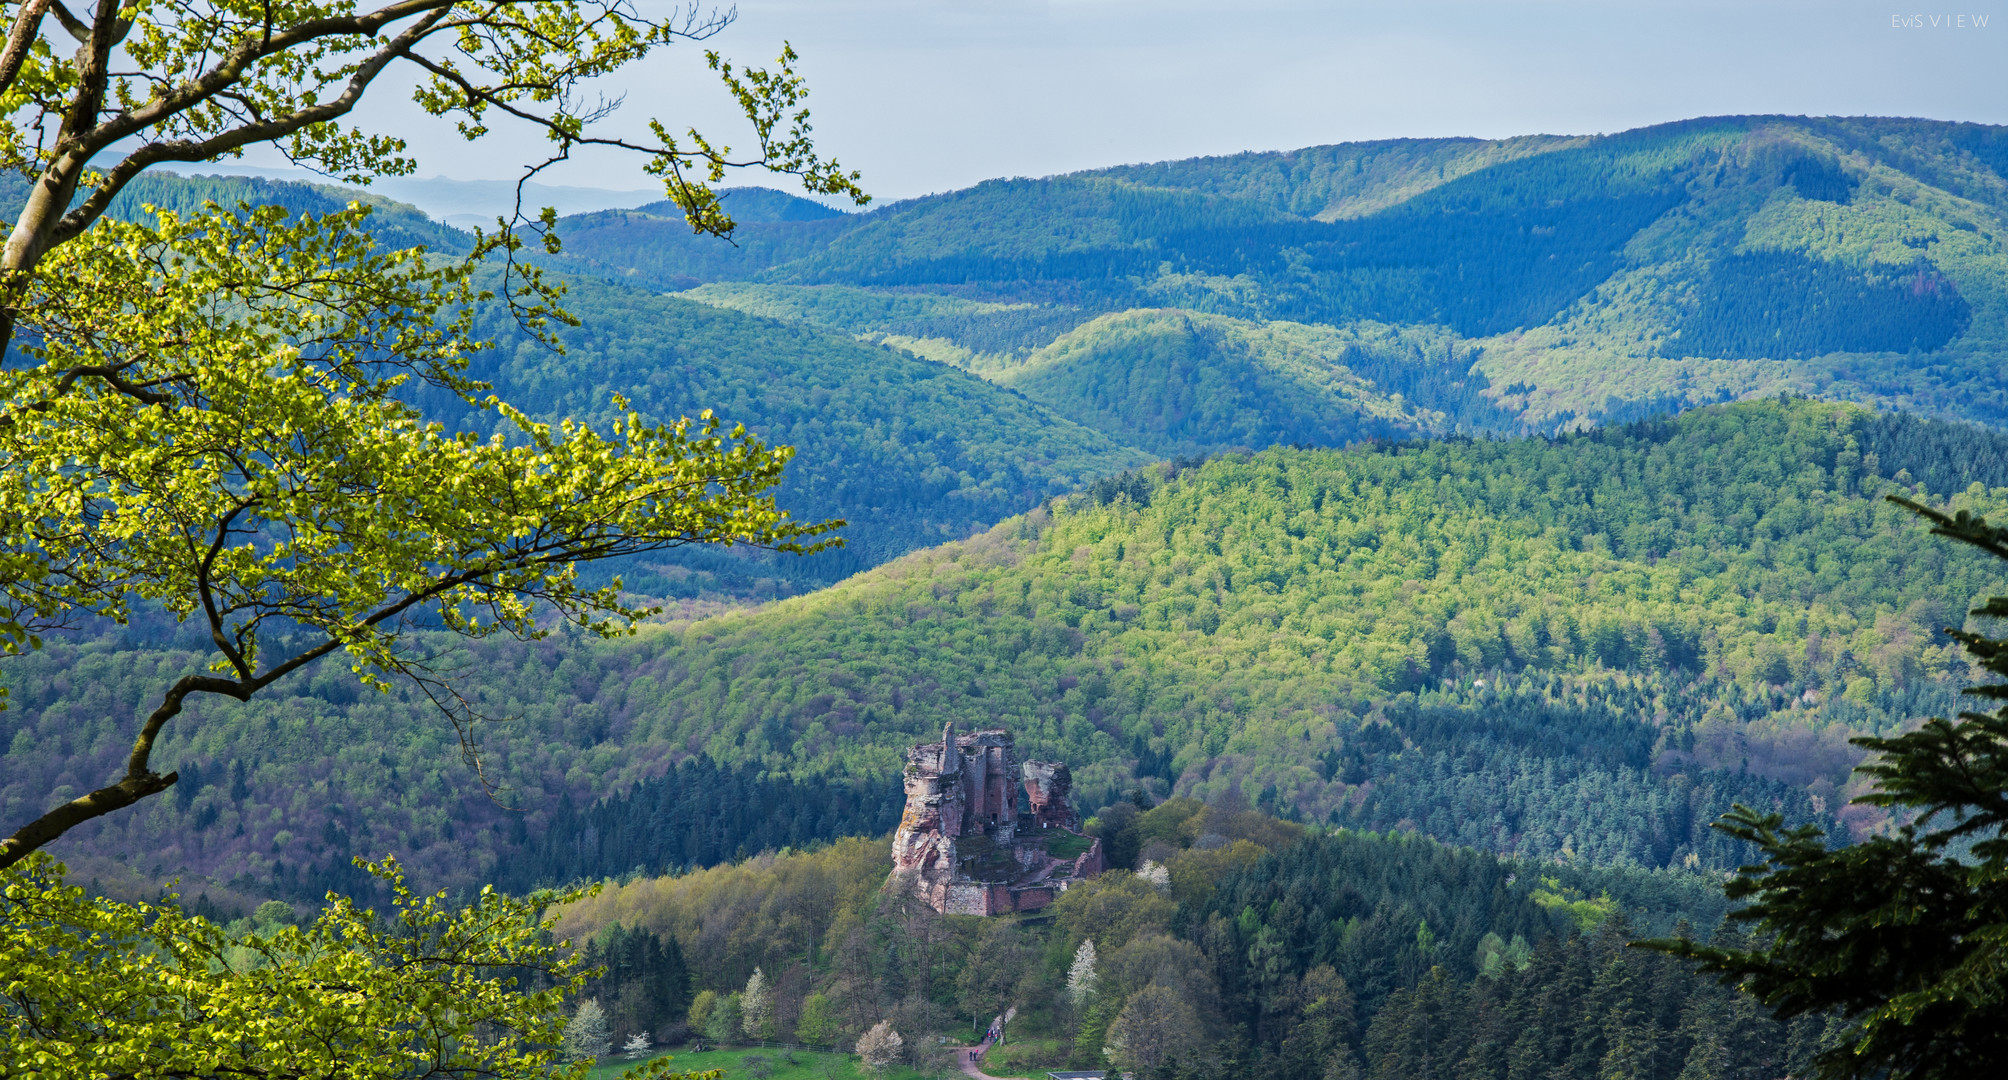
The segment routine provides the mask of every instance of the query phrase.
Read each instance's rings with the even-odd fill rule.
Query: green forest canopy
[[[158,863],[267,880],[348,845],[394,848],[439,868],[484,877],[562,809],[625,789],[687,754],[793,777],[890,782],[906,744],[955,722],[1010,725],[1026,753],[1068,760],[1089,803],[1139,783],[1214,797],[1232,788],[1278,813],[1385,828],[1403,824],[1500,851],[1610,863],[1734,865],[1738,850],[1713,845],[1705,823],[1736,799],[1777,805],[1809,820],[1834,820],[1854,757],[1842,740],[1947,704],[1965,662],[1935,631],[2001,585],[1989,567],[1937,543],[1877,495],[1907,485],[1985,512],[1998,511],[2008,480],[2000,436],[1801,399],[1726,406],[1560,439],[1460,440],[1337,451],[1270,449],[1098,486],[974,538],[905,557],[834,588],[742,613],[662,627],[615,646],[485,644],[467,653],[469,688],[486,712],[518,719],[484,731],[488,769],[520,816],[471,800],[448,733],[409,697],[359,697],[340,671],[315,672],[269,703],[218,707],[196,736],[162,750],[216,780],[107,826],[89,848],[153,852]],[[4,798],[21,799],[77,779],[121,751],[123,723],[144,687],[187,660],[106,637],[11,663]]]
[[[1627,935],[1715,925],[1724,905],[1704,874],[1537,867],[1409,836],[1354,831],[1314,832],[1254,813],[1174,798],[1143,813],[1125,801],[1089,826],[1113,847],[1148,849],[1166,873],[1162,882],[1116,870],[1074,887],[1037,919],[948,917],[879,890],[890,865],[884,843],[859,839],[671,876],[631,878],[565,910],[561,928],[610,969],[589,991],[606,1004],[620,1036],[641,1028],[662,1035],[762,975],[772,1036],[840,1046],[887,1017],[918,1047],[925,1032],[954,1033],[1013,1006],[1009,1037],[985,1059],[985,1070],[1005,1075],[1109,1065],[1103,1047],[1120,1047],[1128,1005],[1158,986],[1172,991],[1190,1014],[1171,1077],[1331,1078],[1370,1074],[1509,1076],[1508,1066],[1588,1080],[1628,1045],[1648,1045],[1665,1072],[1704,1065],[1770,1076],[1801,1067],[1823,1031],[1820,1020],[1779,1023],[1731,989],[1694,976],[1674,960],[1621,949]],[[1090,941],[1095,991],[1079,1001],[1067,989]],[[1447,1052],[1460,1071],[1440,1072]]]

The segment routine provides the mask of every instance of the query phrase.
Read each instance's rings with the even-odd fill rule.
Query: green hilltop
[[[1451,347],[1417,332],[1406,335],[1360,324],[1343,331],[1285,323],[1256,323],[1181,311],[1137,310],[1102,316],[1067,333],[996,379],[1074,420],[1165,457],[1233,446],[1260,447],[1281,443],[1343,444],[1447,429],[1442,413],[1420,411],[1396,393],[1391,395],[1356,371],[1368,357],[1398,364],[1407,354]]]
[[[1326,446],[1498,426],[1506,419],[1484,393],[1488,383],[1469,368],[1476,351],[1440,326],[1398,327],[1363,321],[1340,327],[1279,321],[1254,321],[1173,308],[1139,309],[1100,315],[1068,305],[1009,304],[912,293],[888,293],[843,286],[800,288],[745,283],[713,283],[678,295],[720,307],[828,327],[972,371],[1124,443],[1164,457],[1285,443]]]

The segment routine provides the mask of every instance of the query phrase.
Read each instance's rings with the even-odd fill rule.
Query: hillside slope
[[[771,442],[797,448],[780,489],[781,505],[800,519],[845,518],[844,549],[806,559],[790,556],[760,561],[758,574],[830,582],[917,548],[965,536],[1101,477],[1145,463],[1150,455],[1061,417],[1032,401],[959,369],[798,323],[786,323],[585,279],[574,279],[567,303],[583,324],[561,333],[567,352],[561,357],[526,338],[499,307],[483,311],[478,331],[502,344],[476,361],[469,373],[493,383],[502,397],[537,415],[608,422],[612,394],[624,394],[643,414],[663,420],[711,409],[727,423],[741,423]],[[678,563],[719,569],[748,566],[736,556],[690,550],[678,554]],[[428,400],[430,411],[454,424],[477,427],[494,419],[453,412],[453,401]]]
[[[967,542],[908,557],[851,583],[760,612],[709,620],[657,639],[645,670],[661,690],[661,706],[635,715],[638,725],[718,755],[785,765],[890,770],[899,746],[947,721],[1011,721],[1039,748],[1077,762],[1085,783],[1104,782],[1161,753],[1167,777],[1214,787],[1240,773],[1279,785],[1284,802],[1323,817],[1347,795],[1311,764],[1330,751],[1344,758],[1348,726],[1406,695],[1471,694],[1478,672],[1545,673],[1512,693],[1577,695],[1546,680],[1600,668],[1646,679],[1649,701],[1702,681],[1691,724],[1728,702],[1755,719],[1798,711],[1807,723],[1829,705],[1872,725],[1878,696],[1962,675],[1964,661],[1933,632],[1996,583],[1987,568],[1927,539],[1909,517],[1872,496],[1913,478],[1974,434],[1958,428],[1912,427],[1831,405],[1765,403],[1560,441],[1452,442],[1349,452],[1276,450],[1221,458],[1102,504],[1080,498]],[[2008,484],[1994,439],[1989,482]]]
[[[470,690],[486,713],[517,719],[483,730],[487,767],[517,815],[483,800],[452,752],[452,735],[413,694],[360,695],[339,668],[298,677],[252,705],[202,702],[159,752],[208,781],[81,832],[72,851],[144,854],[149,866],[272,879],[356,850],[399,850],[432,873],[476,881],[572,804],[615,793],[689,755],[805,780],[894,784],[904,746],[953,722],[1011,725],[1027,753],[1068,760],[1089,806],[1135,786],[1217,797],[1231,790],[1273,812],[1379,828],[1401,827],[1515,855],[1606,864],[1732,866],[1746,853],[1705,826],[1736,800],[1851,829],[1874,824],[1852,809],[1835,822],[1855,756],[1845,736],[1954,707],[1965,660],[1936,630],[2003,585],[1992,566],[1931,537],[1878,495],[1903,486],[1994,514],[2008,504],[2008,436],[1798,400],[1718,407],[1573,437],[1231,454],[1174,473],[1155,467],[961,541],[907,556],[833,588],[747,612],[652,629],[623,643],[482,644],[464,653]],[[58,785],[78,786],[114,766],[137,705],[192,659],[109,638],[9,661],[0,801],[12,809]]]
[[[1144,186],[1187,190],[1256,202],[1293,215],[1325,221],[1362,217],[1398,204],[1442,184],[1491,166],[1591,142],[1591,138],[1536,135],[1497,140],[1464,138],[1398,139],[1316,146],[1293,151],[1257,152],[1090,170],[1083,174],[1125,180]]]
[[[1398,392],[1387,393],[1379,387],[1401,379],[1368,380],[1358,370],[1431,369],[1442,365],[1427,355],[1453,347],[1440,336],[1358,324],[1345,331],[1287,323],[1256,323],[1174,310],[1136,310],[1097,318],[1061,336],[1016,366],[992,376],[1075,421],[1162,456],[1291,443],[1329,446],[1448,432],[1451,419],[1436,410],[1420,410]]]
[[[1497,407],[1485,376],[1471,367],[1479,352],[1443,327],[1396,327],[1364,321],[1336,327],[1278,321],[1259,322],[1180,309],[1134,309],[1105,315],[1063,303],[999,303],[922,293],[869,290],[856,287],[713,283],[677,294],[706,304],[838,330],[975,372],[1121,441],[1166,455],[1286,443],[1337,447],[1366,439],[1425,436],[1459,430],[1498,430],[1514,419]]]
[[[779,492],[784,506],[800,519],[847,519],[846,548],[810,558],[755,559],[702,550],[592,570],[597,575],[620,571],[641,595],[686,598],[717,586],[736,593],[796,591],[839,579],[914,549],[969,535],[1051,498],[1152,459],[1146,451],[1091,431],[1010,390],[907,352],[854,341],[852,335],[655,296],[580,270],[579,259],[556,263],[570,289],[568,303],[584,325],[563,332],[564,356],[531,342],[501,305],[491,303],[478,314],[478,332],[499,346],[476,357],[469,372],[536,417],[611,421],[611,396],[621,393],[652,419],[669,420],[711,409],[728,424],[741,423],[770,442],[800,450]],[[207,204],[272,203],[305,213],[325,214],[357,199],[374,208],[380,244],[422,244],[444,253],[467,251],[470,235],[427,219],[415,208],[352,189],[242,177],[143,175],[113,204],[116,214],[139,215],[144,205],[187,214]],[[767,189],[726,189],[725,203],[748,219],[747,230],[780,223],[818,223],[842,216],[818,204]],[[486,430],[496,418],[472,412],[450,395],[419,390],[417,400],[434,418],[453,426]],[[632,211],[689,235],[689,228],[667,203]],[[691,238],[720,253],[736,249],[716,237]]]

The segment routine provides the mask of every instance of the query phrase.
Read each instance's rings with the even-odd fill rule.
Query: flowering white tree
[[[562,1056],[569,1062],[596,1060],[608,1054],[612,1045],[612,1038],[604,1011],[595,999],[588,999],[581,1004],[564,1031],[562,1045]]]
[[[1071,1001],[1078,1006],[1084,1003],[1095,991],[1098,979],[1096,947],[1091,939],[1085,939],[1079,947],[1069,970],[1067,989]]]
[[[623,1048],[624,1055],[631,1060],[638,1060],[652,1048],[648,1032],[641,1032],[631,1036]]]
[[[1164,865],[1151,860],[1146,860],[1137,873],[1139,877],[1147,881],[1160,890],[1168,890],[1170,886],[1170,876],[1168,868]]]
[[[740,1004],[742,1027],[747,1036],[755,1040],[767,1039],[772,1013],[772,997],[761,969],[757,967],[742,992]]]
[[[856,1044],[856,1050],[864,1065],[873,1072],[882,1072],[897,1062],[903,1049],[903,1038],[892,1027],[889,1020],[881,1020],[862,1036]]]

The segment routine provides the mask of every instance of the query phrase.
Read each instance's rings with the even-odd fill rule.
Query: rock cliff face
[[[1100,840],[1080,835],[1080,819],[1069,803],[1072,776],[1064,763],[1017,761],[1012,734],[999,728],[958,736],[950,723],[939,742],[911,747],[904,775],[906,809],[893,843],[894,870],[887,887],[912,893],[943,913],[981,915],[1041,909],[1073,882],[1098,874],[1103,868]],[[1016,792],[1022,783],[1030,810],[1020,813]]]
[[[1042,828],[1059,828],[1078,833],[1081,827],[1079,816],[1070,805],[1071,773],[1064,763],[1027,761],[1021,770],[1034,824]]]

